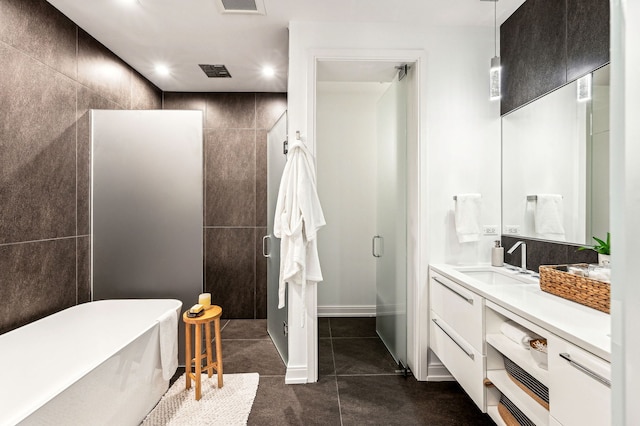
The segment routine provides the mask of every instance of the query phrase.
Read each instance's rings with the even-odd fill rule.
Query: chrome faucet
[[[507,252],[508,254],[512,254],[517,248],[521,246],[521,268],[520,273],[526,274],[530,273],[527,271],[526,258],[526,245],[524,241],[517,241]]]

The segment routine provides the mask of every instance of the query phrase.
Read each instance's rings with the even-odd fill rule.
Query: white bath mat
[[[185,390],[185,375],[181,376],[166,393],[158,404],[145,419],[142,424],[149,426],[193,426],[222,425],[227,426],[246,425],[257,390],[259,379],[259,373],[246,373],[242,374],[225,374],[223,388],[217,389],[217,377],[214,373],[213,378],[208,378],[206,374],[202,374],[202,396],[199,402],[195,400],[195,385],[192,380],[192,389]]]

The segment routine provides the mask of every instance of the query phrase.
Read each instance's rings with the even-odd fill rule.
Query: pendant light
[[[501,95],[501,71],[500,58],[497,54],[497,0],[492,0],[494,3],[494,57],[491,58],[490,67],[490,100],[496,100],[500,99]]]

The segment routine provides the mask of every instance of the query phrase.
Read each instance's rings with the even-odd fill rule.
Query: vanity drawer
[[[430,330],[430,346],[432,351],[436,354],[443,364],[481,410],[485,412],[485,394],[483,382],[484,376],[484,356],[472,347],[448,325],[445,321],[432,311],[431,315]]]
[[[441,275],[431,271],[430,286],[430,303],[431,309],[451,327],[479,353],[483,353],[483,298],[476,294],[468,290],[455,282]]]
[[[558,337],[551,335],[548,339],[548,362],[550,382],[550,413],[556,420],[564,426],[583,425],[597,425],[602,426],[611,424],[611,392],[610,385],[612,364]]]

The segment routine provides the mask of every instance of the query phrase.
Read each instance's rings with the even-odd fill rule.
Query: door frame
[[[424,229],[422,217],[425,201],[422,196],[423,174],[421,163],[424,130],[421,125],[425,115],[424,101],[427,97],[425,88],[426,52],[422,49],[309,49],[307,53],[307,87],[306,124],[307,134],[301,137],[315,156],[316,152],[316,80],[317,62],[325,61],[407,62],[414,67],[410,82],[413,86],[409,91],[409,103],[407,133],[407,315],[407,362],[416,378],[426,380],[427,373],[428,325],[427,311],[420,309],[421,301],[426,298],[426,292],[420,282],[426,282],[427,268],[421,261],[426,246],[423,241]],[[299,289],[294,286],[288,286],[290,324],[289,329],[289,362],[285,379],[286,383],[307,383],[316,382],[318,377],[317,312],[317,287],[311,284],[307,289],[306,300],[302,301]],[[289,135],[295,135],[297,130],[290,126],[296,125],[290,122]],[[303,316],[307,321],[298,322],[290,319]]]

